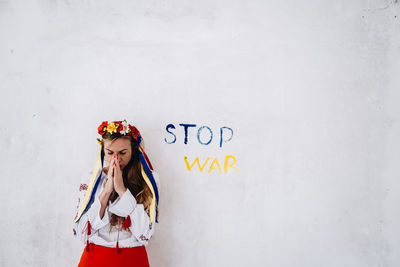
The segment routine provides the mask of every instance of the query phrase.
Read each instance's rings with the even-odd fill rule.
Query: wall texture
[[[397,0],[311,1],[186,1],[180,0],[98,1],[4,1],[0,2],[0,61],[1,167],[0,266],[76,266],[83,249],[71,233],[80,174],[92,170],[97,154],[97,127],[102,121],[126,119],[136,125],[143,135],[147,152],[161,179],[160,206],[160,222],[147,248],[152,267],[214,267],[227,266],[332,267],[399,266],[400,258],[399,171],[397,162],[400,155],[399,126],[400,9]],[[200,126],[210,127],[214,137],[208,145],[201,144],[196,137]],[[230,127],[233,132],[232,139],[219,145],[220,127]],[[202,172],[195,166],[189,171],[185,162],[185,156],[191,164],[197,157],[203,164],[208,156],[210,160]],[[226,155],[232,155],[238,162],[225,173],[223,167]],[[168,123],[175,126],[176,142],[168,144],[174,137],[165,130]],[[197,124],[188,131],[186,145],[183,127],[178,124]],[[209,139],[208,128],[202,128],[200,141],[204,143]],[[209,166],[215,158],[219,162],[222,172]]]

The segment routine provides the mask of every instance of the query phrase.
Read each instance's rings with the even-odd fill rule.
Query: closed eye
[[[122,155],[126,154],[126,152],[121,152],[118,154]],[[106,154],[111,155],[113,154],[113,152],[109,152]]]

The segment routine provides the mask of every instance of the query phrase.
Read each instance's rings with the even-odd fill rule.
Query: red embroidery
[[[148,241],[148,237],[147,239],[143,234],[139,237],[142,241]]]
[[[152,221],[149,225],[149,228],[151,231],[152,227]]]
[[[73,234],[76,235],[77,234],[75,229],[73,229]]]
[[[79,191],[86,190],[88,189],[88,185],[86,184],[80,184],[80,186]]]

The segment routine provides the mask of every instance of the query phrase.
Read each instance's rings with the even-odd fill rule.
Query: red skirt
[[[149,267],[148,257],[145,246],[140,246],[128,248],[119,248],[119,252],[117,254],[116,248],[107,247],[99,245],[92,243],[90,243],[88,252],[86,248],[87,244],[80,259],[78,267],[131,267]]]

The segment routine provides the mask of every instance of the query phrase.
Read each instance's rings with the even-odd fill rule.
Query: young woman
[[[125,121],[103,122],[98,128],[98,132],[103,138],[97,139],[100,145],[100,149],[95,167],[89,180],[89,175],[80,183],[76,217],[74,221],[73,232],[77,239],[86,245],[78,266],[83,267],[94,266],[98,267],[127,266],[144,267],[149,265],[147,254],[145,247],[154,232],[154,226],[158,219],[159,179],[143,149],[141,136],[138,130]],[[107,167],[103,167],[103,162],[109,163]]]

